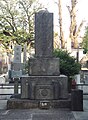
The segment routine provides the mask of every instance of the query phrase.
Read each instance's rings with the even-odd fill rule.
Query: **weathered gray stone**
[[[10,101],[6,104],[8,104],[8,108],[11,108],[11,105],[13,106],[12,108],[17,108],[17,105],[19,106],[18,108],[28,108],[35,107],[33,106],[40,107],[38,106],[40,102],[41,101],[48,101],[50,102],[50,106],[54,107],[58,106],[59,107],[67,107],[70,105],[70,101],[68,101],[68,84],[67,86],[68,81],[67,77],[63,75],[60,75],[59,68],[59,58],[54,58],[53,55],[53,14],[45,11],[40,11],[40,12],[35,14],[35,56],[34,58],[30,58],[29,63],[29,76],[22,76],[21,81],[21,98],[23,99],[13,101],[13,100]],[[23,100],[26,99],[28,100]]]
[[[26,83],[26,80],[28,80],[29,88],[29,92],[30,90],[28,97],[30,99],[52,99],[50,98],[55,99],[67,99],[68,97],[67,82],[67,77],[65,76],[30,76],[28,77],[22,77],[22,78]],[[47,95],[45,96],[44,97],[41,93],[42,91],[46,92],[47,90]],[[25,94],[25,87],[23,87],[24,89],[22,94]],[[57,87],[56,89],[55,83],[58,82]],[[23,86],[25,85],[23,84],[22,84]],[[58,90],[58,94],[57,92]]]
[[[35,55],[39,57],[52,57],[53,47],[53,13],[43,12],[45,11],[41,12],[43,11],[40,12],[35,14]]]
[[[60,75],[59,68],[59,58],[30,58],[29,63],[29,75]]]
[[[44,99],[42,100],[52,99],[50,100],[54,99],[54,95],[53,91],[54,93],[53,86],[54,85],[50,84],[48,85],[35,85],[35,97],[34,95],[35,99],[39,100],[37,99],[42,99],[40,100]]]
[[[21,99],[9,99],[7,102],[7,109],[31,109],[29,111],[34,108],[38,108],[39,107],[40,109],[40,102],[46,102],[44,100],[40,101],[41,100],[35,100]],[[69,108],[70,110],[71,104],[71,100],[48,100],[48,102],[50,102],[49,106],[50,104],[50,108]],[[58,114],[60,112],[59,110]],[[54,110],[55,112],[55,109]]]
[[[14,78],[14,94],[18,94],[18,84],[19,86],[18,81],[19,79],[18,78]]]
[[[28,79],[22,79],[21,82],[21,98],[25,98],[25,99],[29,98],[29,92],[28,85],[29,87],[28,83]]]
[[[21,45],[16,45],[14,48],[14,61],[13,59],[14,63],[21,63],[21,49],[22,51]]]
[[[9,99],[7,102],[7,109],[27,109],[34,108],[38,108],[38,102],[40,101],[33,100],[21,99],[17,99],[13,98],[15,99]]]
[[[14,70],[19,71],[23,69],[23,64],[21,63],[11,63],[11,70]]]
[[[72,89],[71,94],[71,110],[74,111],[83,111],[83,90],[76,89]]]

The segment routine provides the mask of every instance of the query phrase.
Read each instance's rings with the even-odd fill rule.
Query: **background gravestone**
[[[22,75],[22,69],[21,56],[22,49],[21,45],[17,45],[15,46],[14,47],[14,59],[12,65],[11,77],[14,79],[14,94],[18,94],[18,82],[20,78]]]
[[[17,63],[21,63],[21,50],[22,52],[21,48],[22,49],[21,45],[16,45],[14,48],[14,61],[12,62]]]

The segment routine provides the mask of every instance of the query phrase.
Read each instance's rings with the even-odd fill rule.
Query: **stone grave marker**
[[[21,53],[22,49],[21,45],[16,45],[14,48],[14,59],[12,65],[12,75],[11,75],[14,80],[14,94],[18,94],[18,82],[20,78],[22,75],[22,70],[21,57]]]
[[[64,99],[68,97],[67,86],[67,77],[63,75],[64,76],[60,76],[59,65],[59,58],[57,58],[53,57],[53,13],[50,13],[45,11],[41,11],[35,14],[35,57],[29,59],[29,76],[25,78],[24,76],[22,79],[22,91],[21,98],[25,98],[39,100],[44,100],[61,99],[59,98]],[[25,92],[24,88],[25,89],[26,87],[26,92]],[[26,85],[27,83],[27,87]]]
[[[19,108],[28,108],[45,107],[40,105],[46,105],[45,108],[53,107],[66,108],[70,108],[70,103],[68,99],[68,81],[67,76],[63,75],[60,75],[59,64],[59,58],[57,58],[53,57],[53,13],[50,13],[46,11],[41,11],[35,14],[35,57],[29,59],[29,76],[22,76],[21,81],[21,99],[19,100],[16,99],[14,103],[13,99],[8,102],[8,108],[17,108],[17,103],[19,106]]]

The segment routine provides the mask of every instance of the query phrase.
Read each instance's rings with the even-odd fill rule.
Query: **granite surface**
[[[53,58],[55,57],[51,58],[30,58],[29,63],[29,75],[40,75],[38,76],[45,75],[58,75],[59,76],[60,75],[59,66],[59,58]]]
[[[35,55],[39,57],[52,57],[53,47],[53,13],[39,12],[40,13],[36,13],[35,16]]]

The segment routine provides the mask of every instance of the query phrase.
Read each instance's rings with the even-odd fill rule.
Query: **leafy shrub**
[[[60,73],[65,75],[68,76],[75,76],[73,75],[78,74],[81,68],[80,62],[79,64],[73,56],[70,56],[70,52],[69,54],[68,52],[61,49],[55,49],[54,51],[54,55],[55,57],[59,57],[60,59]]]

